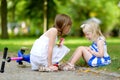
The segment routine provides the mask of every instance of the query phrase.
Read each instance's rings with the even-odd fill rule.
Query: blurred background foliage
[[[111,37],[120,37],[120,0],[68,0],[70,1],[66,0],[0,0],[0,19],[1,17],[2,15],[1,16],[2,8],[1,10],[2,2],[2,1],[6,1],[7,3],[7,30],[10,38],[11,37],[30,36],[39,36],[45,31],[43,30],[45,26],[44,23],[45,17],[47,20],[46,25],[47,23],[47,29],[53,26],[54,24],[54,19],[56,15],[56,14],[63,13],[67,14],[68,15],[72,18],[73,23],[71,31],[70,36],[83,36],[82,32],[80,28],[80,25],[87,21],[91,19],[95,19],[99,20],[99,23],[103,33],[104,33],[105,36]],[[2,29],[1,23],[2,25],[2,20],[1,18],[0,20],[0,35],[2,35]],[[45,13],[45,11],[46,7],[47,9]],[[48,16],[44,17],[46,13],[46,15]]]

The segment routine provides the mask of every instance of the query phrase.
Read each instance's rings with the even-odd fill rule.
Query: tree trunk
[[[1,25],[2,31],[1,38],[4,39],[8,39],[7,24],[7,1],[6,0],[2,0],[1,3]]]
[[[47,0],[44,0],[44,15],[43,13],[44,17],[44,32],[46,32],[47,28]]]

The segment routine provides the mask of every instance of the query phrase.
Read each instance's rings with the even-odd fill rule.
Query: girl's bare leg
[[[92,54],[85,48],[87,47],[80,46],[82,47],[78,47],[69,61],[69,63],[73,64],[74,65],[79,58],[80,60],[80,58],[82,55],[87,63],[89,60],[92,56]]]

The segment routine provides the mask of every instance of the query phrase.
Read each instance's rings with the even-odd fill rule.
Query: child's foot
[[[74,64],[73,66],[71,63],[67,63],[67,64],[62,66],[61,69],[61,70],[66,71],[71,71],[75,70]]]
[[[58,67],[54,66],[50,67],[40,66],[39,69],[40,72],[51,72],[58,71]]]
[[[64,63],[60,63],[58,66],[59,71],[60,70],[63,70],[63,67],[68,64]]]
[[[50,69],[50,68],[42,66],[40,66],[39,69],[40,72],[49,72],[54,71]]]

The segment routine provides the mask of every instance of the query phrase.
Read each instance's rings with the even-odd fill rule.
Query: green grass
[[[120,39],[118,38],[109,38],[107,39],[108,51],[109,55],[111,56],[112,62],[110,65],[102,67],[97,68],[101,70],[105,70],[109,71],[116,72],[120,73]],[[23,46],[28,47],[30,49],[31,49],[32,45],[34,42],[36,38],[14,38],[16,39],[12,39],[4,40],[0,39],[0,52],[3,52],[4,47],[8,47],[8,55],[12,56],[11,55],[17,56],[15,55],[17,55],[17,51]],[[75,38],[68,37],[67,39],[66,37],[64,44],[70,48],[71,50],[69,54],[64,57],[63,61],[67,61],[71,56],[75,50],[78,46],[90,46],[88,45],[92,44],[85,39],[83,38],[79,38],[73,37]],[[77,61],[76,65],[81,66],[86,66],[87,68],[87,65],[84,61],[83,59],[79,59],[81,60]],[[29,49],[26,53],[29,53],[30,50]],[[2,55],[1,53],[0,56]]]

